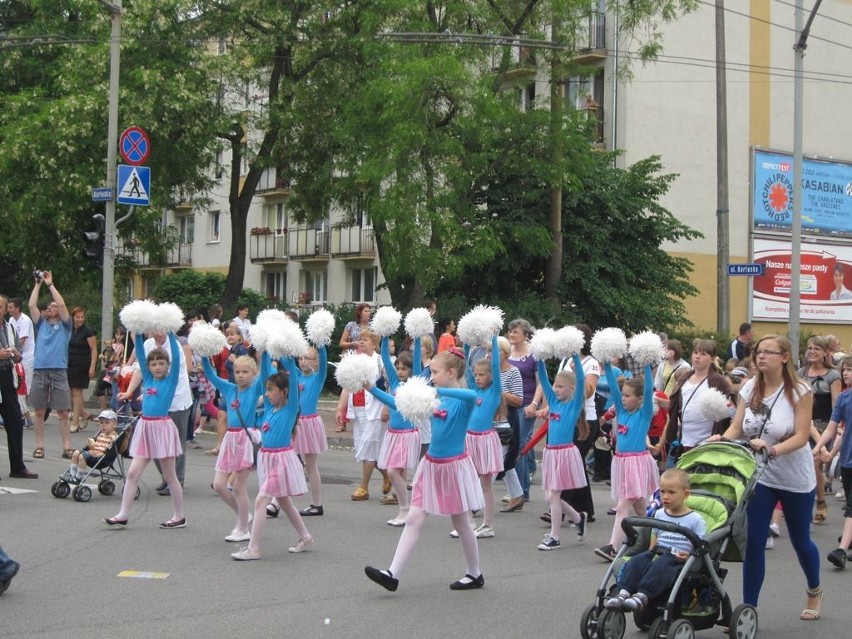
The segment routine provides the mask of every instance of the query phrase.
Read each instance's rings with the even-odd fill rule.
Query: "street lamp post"
[[[115,228],[117,185],[116,167],[117,163],[118,127],[119,74],[122,0],[111,2],[104,0],[97,0],[111,11],[112,23],[110,41],[110,65],[108,121],[107,176],[106,186],[111,189],[112,196],[106,203],[105,210],[104,247],[102,282],[102,300],[101,339],[108,340],[113,336],[114,263],[115,251]]]

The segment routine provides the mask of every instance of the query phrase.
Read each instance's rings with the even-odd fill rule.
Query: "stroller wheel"
[[[88,486],[84,485],[78,485],[73,491],[73,497],[75,501],[82,502],[86,502],[90,501],[92,494],[91,490]]]
[[[110,480],[104,480],[98,484],[98,490],[102,495],[109,496],[114,494],[116,488],[115,483]]]
[[[625,615],[621,610],[613,609],[604,609],[598,618],[597,627],[597,635],[598,639],[622,639],[625,633],[626,627],[626,619]]]
[[[729,636],[738,639],[753,639],[757,636],[758,624],[757,610],[752,606],[748,604],[740,604],[732,612],[729,623]]]
[[[666,635],[667,639],[694,639],[695,635],[694,629],[689,621],[681,618],[673,621],[669,627]]]
[[[651,624],[648,633],[648,639],[665,639],[667,636],[668,626],[668,622],[666,622],[662,616],[658,616]]]
[[[595,604],[590,604],[584,611],[581,617],[580,632],[582,639],[597,639],[598,617],[601,611],[597,607]]]
[[[53,484],[51,488],[51,492],[54,497],[61,498],[67,498],[71,491],[69,486],[66,482],[58,481]]]

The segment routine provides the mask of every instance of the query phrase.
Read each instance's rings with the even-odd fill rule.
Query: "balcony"
[[[117,252],[134,261],[139,268],[149,269],[172,268],[190,268],[192,265],[192,243],[181,242],[168,250],[162,263],[156,263],[152,262],[150,254],[132,245],[125,245],[117,247]]]
[[[373,228],[347,226],[333,228],[331,236],[331,256],[347,260],[356,259],[372,259],[375,255],[375,238]]]
[[[290,194],[290,181],[284,174],[284,169],[280,167],[269,167],[263,171],[258,183],[256,193],[266,199],[276,199]]]
[[[289,228],[288,236],[289,252],[289,258],[294,260],[310,262],[326,262],[329,258],[329,230],[303,227]]]
[[[286,229],[282,229],[262,234],[251,234],[249,241],[249,256],[252,263],[265,264],[287,264],[289,256],[289,236]]]
[[[575,33],[575,42],[577,53],[573,61],[582,64],[587,64],[604,61],[607,57],[606,42],[606,17],[604,12],[592,12],[585,23],[580,23]]]

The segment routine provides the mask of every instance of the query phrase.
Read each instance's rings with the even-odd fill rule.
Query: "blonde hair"
[[[678,487],[684,490],[689,490],[691,487],[690,475],[682,469],[678,468],[669,468],[660,477],[661,481],[668,480],[678,485]]]
[[[455,370],[457,379],[463,381],[466,368],[465,359],[462,352],[456,348],[452,348],[436,355],[432,360],[432,365],[438,364],[445,367],[448,370]]]
[[[511,352],[511,345],[507,338],[503,336],[498,336],[498,349],[501,355],[509,356]]]
[[[362,329],[359,335],[359,340],[363,338],[367,338],[373,343],[374,347],[379,345],[379,337],[374,332],[369,329]]]
[[[420,342],[421,348],[425,348],[427,357],[430,358],[434,355],[435,349],[434,340],[432,335],[425,335],[420,338]]]
[[[585,415],[585,410],[581,410],[576,424],[577,432],[579,439],[584,440],[589,436],[589,427]],[[564,369],[556,374],[554,380],[562,380],[572,386],[576,386],[576,375],[572,370]]]
[[[243,365],[248,367],[251,371],[253,375],[257,375],[258,371],[257,364],[254,358],[247,355],[243,355],[237,357],[234,362],[234,368],[238,365]]]

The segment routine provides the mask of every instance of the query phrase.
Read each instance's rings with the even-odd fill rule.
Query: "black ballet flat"
[[[484,585],[484,578],[482,574],[476,577],[466,573],[465,577],[468,581],[459,580],[450,584],[450,590],[466,590],[482,588]]]
[[[368,578],[386,589],[390,591],[397,591],[399,580],[393,577],[389,570],[383,571],[368,565],[365,569],[365,573]]]

